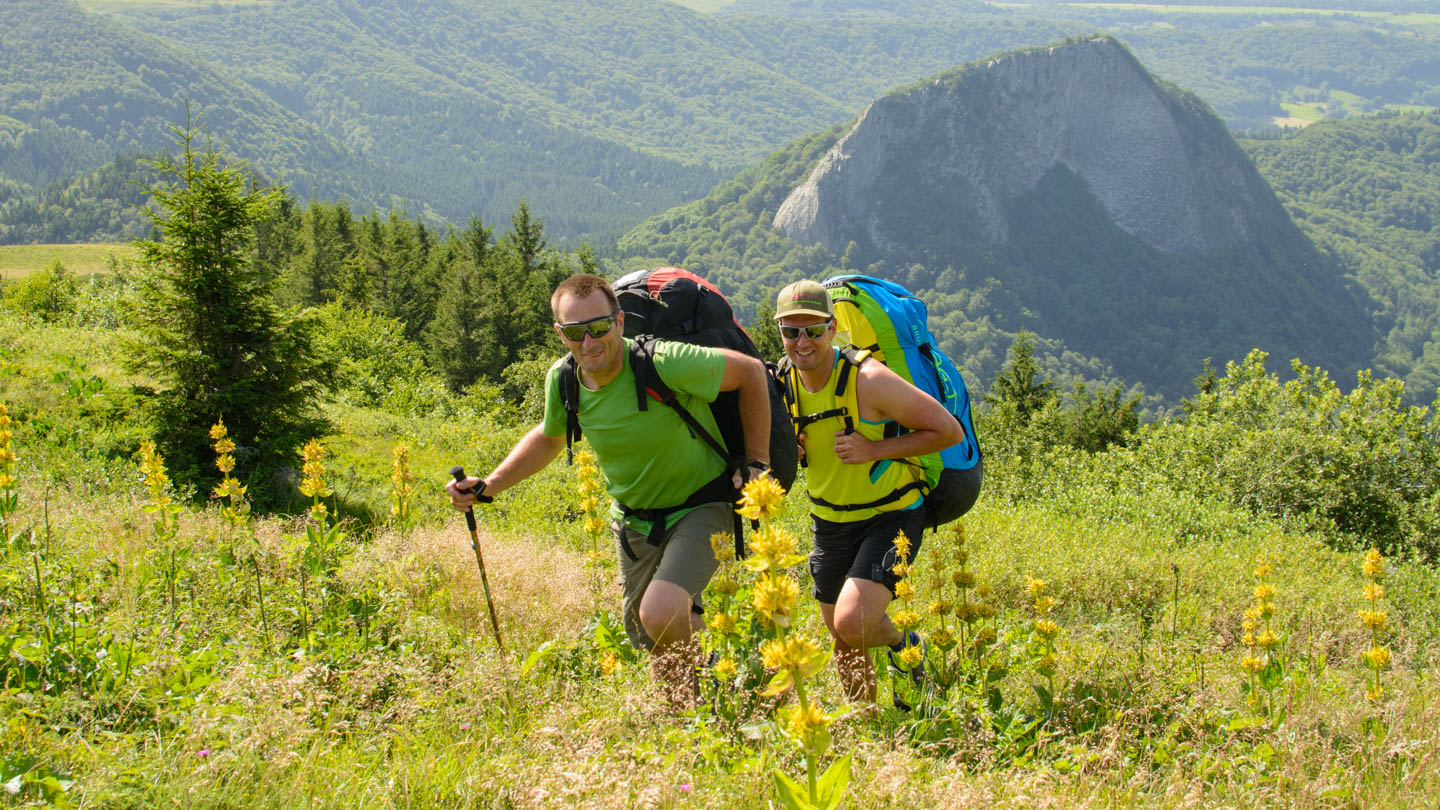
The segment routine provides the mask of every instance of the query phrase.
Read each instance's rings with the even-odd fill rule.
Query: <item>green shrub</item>
[[[1343,394],[1324,371],[1292,362],[1295,378],[1283,384],[1265,369],[1266,354],[1256,350],[1242,362],[1227,365],[1227,375],[1187,404],[1190,412],[1184,420],[1156,424],[1142,433],[1140,452],[1133,459],[1136,482],[1159,479],[1173,487],[1234,504],[1302,528],[1322,531],[1332,538],[1377,546],[1388,555],[1413,554],[1433,561],[1440,553],[1440,427],[1434,419],[1434,408],[1404,406],[1404,382],[1394,378],[1379,380],[1361,371],[1351,392]]]
[[[1294,379],[1284,382],[1265,370],[1266,354],[1255,350],[1243,362],[1228,364],[1225,377],[1208,376],[1182,417],[1154,423],[1131,435],[1124,421],[1134,417],[1114,388],[1064,411],[1054,399],[1025,417],[1011,400],[1001,401],[979,415],[979,429],[986,451],[986,491],[993,497],[1046,503],[1070,513],[1086,513],[1151,524],[1156,516],[1170,516],[1187,536],[1206,533],[1198,527],[1223,525],[1199,516],[1203,511],[1270,517],[1293,529],[1319,532],[1336,547],[1375,546],[1389,556],[1407,556],[1434,562],[1440,555],[1440,429],[1435,418],[1436,407],[1405,406],[1403,381],[1360,373],[1351,392],[1342,392],[1324,371],[1293,362]],[[1122,441],[1099,453],[1085,425],[1113,431]]]
[[[409,413],[423,402],[429,402],[432,410],[437,394],[425,392],[439,385],[439,398],[444,396],[443,388],[427,368],[423,348],[405,336],[405,326],[399,320],[336,302],[318,309],[321,325],[317,342],[319,350],[337,365],[338,398],[361,407],[377,407]]]
[[[46,322],[58,322],[75,311],[79,288],[75,275],[57,258],[53,260],[45,270],[28,275],[6,289],[3,300],[6,307],[14,311],[32,314]]]

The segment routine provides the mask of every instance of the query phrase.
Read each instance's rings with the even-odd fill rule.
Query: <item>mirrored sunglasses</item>
[[[592,337],[597,339],[606,335],[615,326],[618,312],[602,316],[584,321],[561,324],[556,324],[565,339],[574,342],[581,342],[587,333]]]
[[[798,339],[802,333],[811,340],[817,340],[822,337],[834,320],[827,320],[818,323],[802,326],[779,325],[779,330],[782,338],[789,340]]]

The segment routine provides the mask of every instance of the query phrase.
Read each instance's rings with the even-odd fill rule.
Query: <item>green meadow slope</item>
[[[276,512],[229,523],[214,500],[171,492],[138,469],[135,453],[148,428],[130,386],[145,383],[112,363],[123,330],[43,324],[0,312],[0,390],[8,465],[0,551],[0,774],[8,803],[135,808],[170,804],[247,807],[607,807],[763,806],[777,802],[775,772],[804,780],[805,759],[754,691],[766,683],[749,596],[753,574],[727,563],[739,594],[709,593],[707,616],[737,615],[741,630],[709,643],[741,664],[733,681],[701,669],[706,707],[672,714],[648,685],[647,666],[617,636],[614,548],[583,533],[576,471],[556,463],[482,510],[480,541],[506,647],[497,651],[463,521],[445,506],[439,484],[453,462],[488,470],[528,426],[525,416],[480,395],[409,413],[329,403],[322,476],[335,490],[324,502],[345,521],[333,535],[306,531],[308,500],[299,496]],[[1166,804],[1421,806],[1440,788],[1432,678],[1440,647],[1435,568],[1412,560],[1426,545],[1386,545],[1381,600],[1364,601],[1361,544],[1382,536],[1380,522],[1349,536],[1324,520],[1325,480],[1363,459],[1392,478],[1373,491],[1435,493],[1435,419],[1420,416],[1421,443],[1385,448],[1383,425],[1416,417],[1376,391],[1338,407],[1315,381],[1282,389],[1255,365],[1230,369],[1189,422],[1150,427],[1132,447],[1093,455],[1049,447],[1022,430],[988,445],[986,492],[963,526],[926,537],[912,581],[930,653],[931,692],[918,712],[889,709],[890,675],[883,676],[880,710],[847,704],[829,666],[807,679],[807,693],[832,719],[820,767],[849,756],[848,805],[871,807],[1149,807]],[[802,565],[791,634],[824,638]],[[809,550],[804,497],[792,493],[776,523]],[[1053,660],[1037,622],[1036,589],[1053,598]],[[173,528],[158,536],[153,504],[177,495]],[[1264,622],[1249,639],[1243,625],[1263,583]],[[1385,631],[1373,636],[1356,617],[1358,609],[1384,611]],[[1384,648],[1380,690],[1360,656]],[[1303,447],[1346,447],[1326,462]],[[1241,662],[1257,656],[1264,669],[1249,676]],[[1376,501],[1367,513],[1401,515]],[[961,643],[940,645],[942,627]]]

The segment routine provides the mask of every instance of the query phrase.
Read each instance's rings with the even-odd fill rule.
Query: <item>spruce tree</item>
[[[487,314],[488,308],[483,297],[484,283],[480,268],[467,259],[458,263],[443,287],[435,318],[428,329],[426,342],[430,350],[433,366],[443,377],[451,389],[458,391],[473,383],[489,371],[499,374],[500,369],[489,365],[497,359],[495,326]]]
[[[126,346],[129,366],[156,381],[151,394],[158,440],[176,478],[204,485],[214,478],[208,429],[222,418],[236,444],[241,470],[256,474],[293,464],[295,448],[324,429],[316,399],[331,383],[330,367],[313,349],[312,322],[282,311],[273,300],[278,272],[273,264],[257,260],[256,229],[276,215],[286,195],[281,187],[254,188],[243,163],[228,162],[208,141],[197,151],[196,132],[188,120],[184,128],[172,126],[180,153],[150,161],[162,178],[148,189],[158,240],[136,242],[141,252],[136,313],[137,337]]]
[[[775,300],[768,296],[757,305],[755,317],[748,331],[762,359],[771,362],[779,362],[784,356],[784,349],[774,317],[775,313]]]
[[[1054,383],[1047,377],[1042,376],[1033,356],[1035,337],[1032,333],[1022,329],[1015,337],[1010,348],[1010,361],[997,377],[985,397],[985,402],[993,406],[1009,403],[1021,419],[1025,420],[1042,409],[1056,396]]]
[[[512,228],[507,237],[507,241],[513,249],[520,260],[523,271],[528,275],[538,267],[540,258],[548,246],[543,233],[543,223],[532,216],[527,203],[522,199],[511,218]]]

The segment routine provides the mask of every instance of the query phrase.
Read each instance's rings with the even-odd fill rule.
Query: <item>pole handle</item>
[[[465,473],[462,465],[455,465],[449,470],[457,484],[463,484],[467,476]],[[473,506],[465,511],[468,530],[473,533],[477,531],[477,526]],[[471,488],[461,487],[457,487],[457,491],[464,492],[469,492]]]

